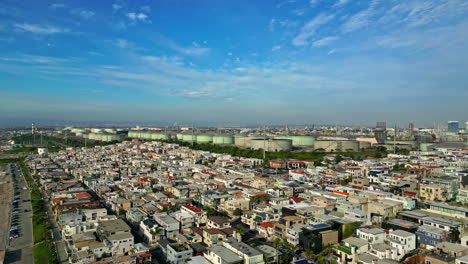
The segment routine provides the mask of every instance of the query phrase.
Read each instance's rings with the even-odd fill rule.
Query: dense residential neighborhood
[[[90,148],[72,148],[52,153],[45,151],[28,157],[25,162],[52,212],[62,243],[57,245],[70,263],[168,263],[172,264],[297,263],[383,264],[392,263],[468,263],[468,208],[463,206],[467,203],[468,165],[468,151],[461,149],[442,148],[431,151],[411,151],[408,155],[390,154],[382,158],[353,159],[329,153],[320,164],[298,160],[265,160],[212,153],[165,142],[132,140],[110,145]]]

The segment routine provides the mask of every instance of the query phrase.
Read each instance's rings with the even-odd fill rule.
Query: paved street
[[[59,231],[58,226],[53,216],[53,214],[50,207],[49,202],[47,202],[46,203],[47,213],[53,232],[53,237],[58,255],[59,264],[60,263],[68,263],[68,255],[65,246],[64,242],[61,238],[61,234]],[[47,201],[47,196],[46,198],[43,194],[43,200]]]
[[[26,264],[33,263],[33,239],[32,216],[32,206],[30,200],[30,194],[28,189],[22,189],[27,186],[26,182],[18,166],[14,171],[13,177],[16,177],[17,181],[17,185],[15,186],[14,191],[19,193],[18,206],[18,219],[20,235],[19,238],[11,239],[8,247],[5,262],[7,264]]]

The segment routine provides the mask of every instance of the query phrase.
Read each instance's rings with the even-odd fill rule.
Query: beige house
[[[420,186],[419,197],[422,199],[429,201],[445,201],[447,200],[447,196],[446,189],[444,185],[434,184],[423,184],[421,185]]]
[[[388,205],[381,203],[371,203],[369,204],[368,205],[368,210],[367,212],[381,215],[384,217],[393,217],[395,216],[394,211],[394,207],[390,205]]]
[[[250,201],[247,199],[232,199],[234,200],[229,200],[224,202],[224,209],[228,214],[232,216],[233,215],[235,210],[239,208],[240,210],[245,211],[250,210]]]

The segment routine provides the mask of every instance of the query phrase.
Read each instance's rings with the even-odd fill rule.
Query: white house
[[[358,237],[367,241],[373,244],[383,243],[385,239],[386,235],[384,229],[378,228],[359,228],[357,231],[357,237]]]
[[[408,232],[403,230],[396,230],[394,231],[390,231],[388,238],[389,241],[391,246],[397,249],[399,259],[411,250],[416,249],[416,235],[413,233]]]

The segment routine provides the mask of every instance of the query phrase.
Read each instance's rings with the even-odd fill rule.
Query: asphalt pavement
[[[19,237],[15,238],[11,238],[10,237],[4,264],[30,264],[34,263],[33,252],[33,239],[32,216],[32,206],[30,200],[30,194],[25,179],[18,166],[15,166],[12,176],[17,179],[17,183],[14,187],[14,195],[19,197],[14,199],[13,204],[17,203],[18,207],[12,209],[18,211],[10,217],[10,229],[14,220],[18,222]]]

